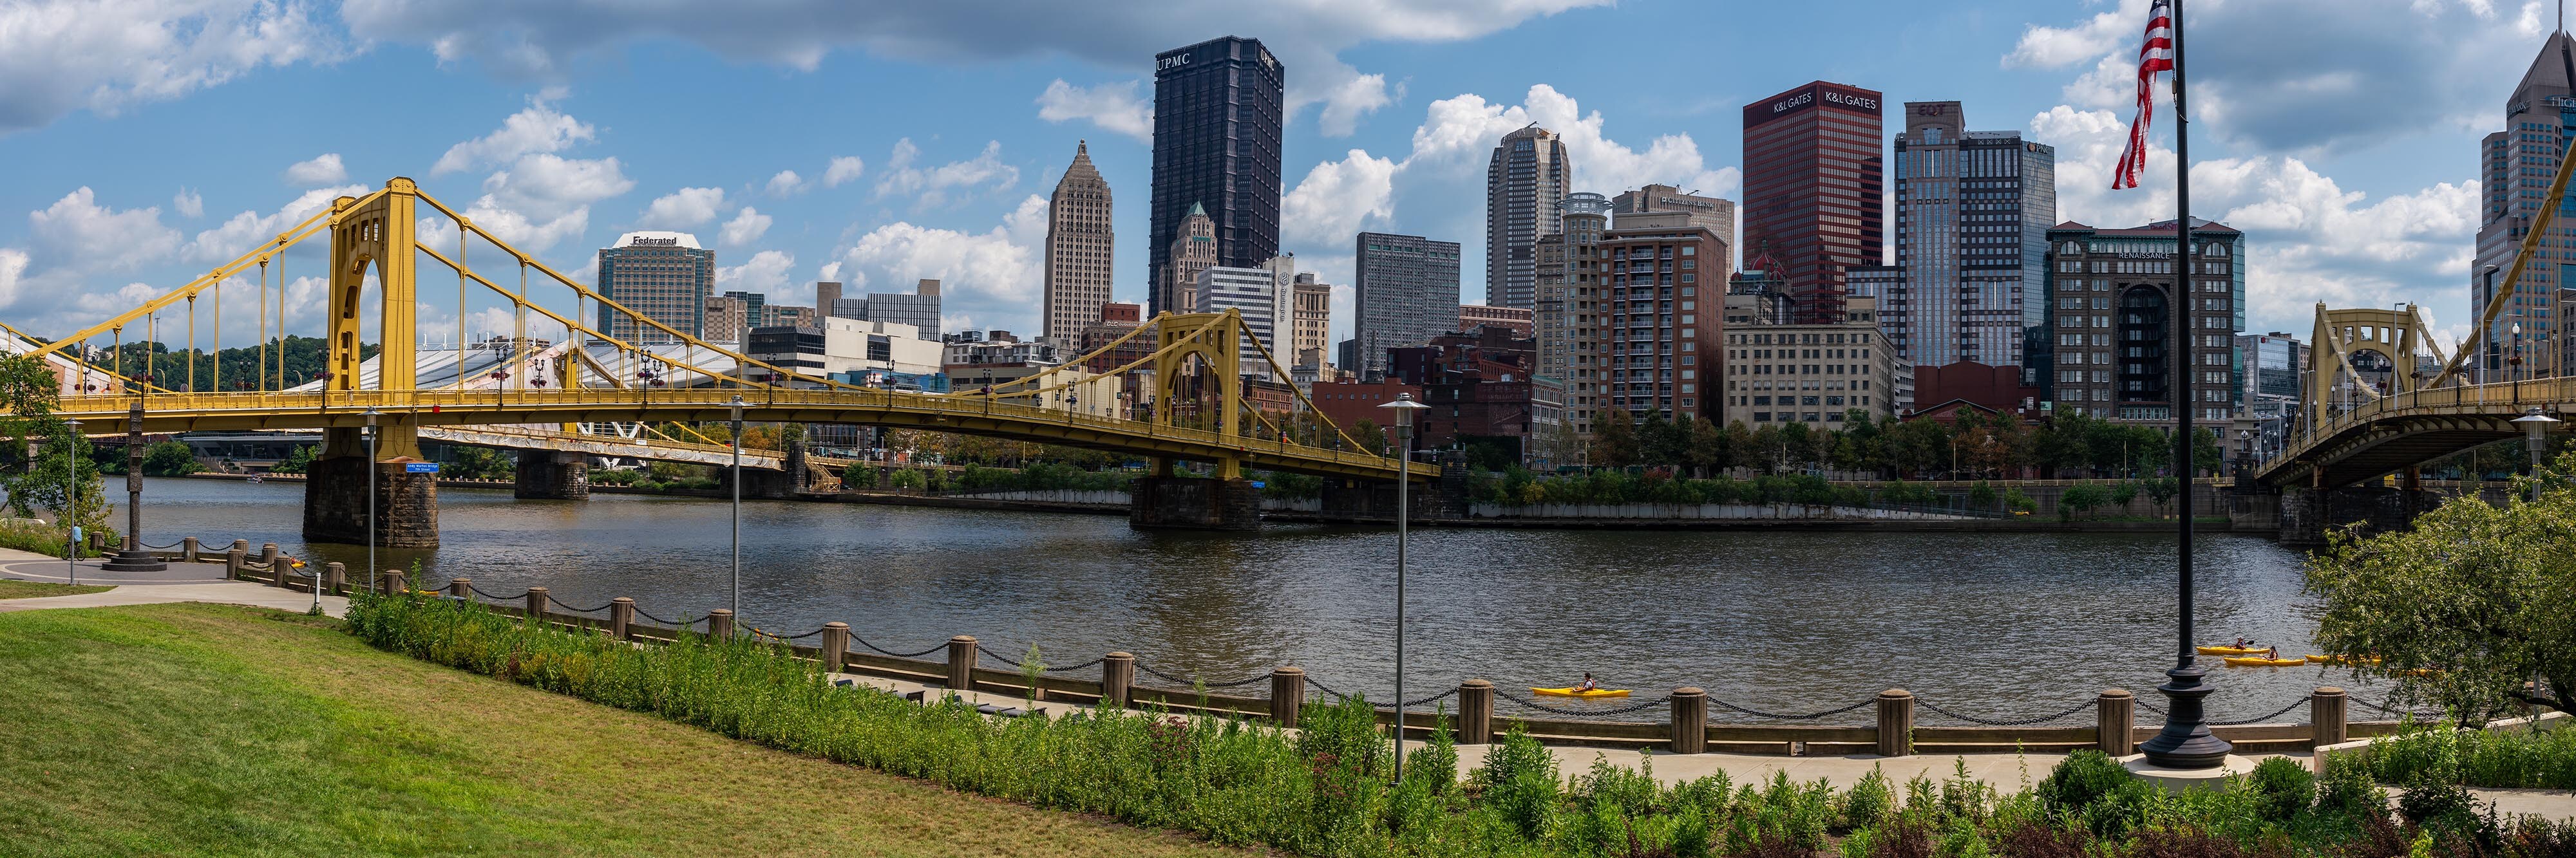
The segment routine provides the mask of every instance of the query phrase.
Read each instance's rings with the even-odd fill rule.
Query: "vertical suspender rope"
[[[219,281],[215,287],[213,307],[213,336],[210,387],[216,392],[221,392],[222,318],[222,305],[224,282]]]
[[[198,360],[194,337],[195,326],[194,321],[197,296],[191,293],[187,298],[186,347],[187,370],[185,376],[189,392],[196,392],[195,371]]]
[[[523,254],[519,257],[520,289],[515,302],[514,339],[510,353],[513,363],[519,364],[519,371],[508,378],[502,380],[500,386],[508,387],[515,381],[522,390],[525,386],[524,375],[530,371],[528,366],[518,361],[528,347],[526,324],[527,292],[527,261]]]
[[[264,257],[260,262],[260,282],[259,303],[254,312],[259,328],[259,341],[258,362],[255,368],[254,389],[267,390],[269,345],[268,326],[269,283],[268,274],[268,260]]]
[[[276,325],[278,345],[276,363],[277,390],[282,391],[286,389],[286,350],[287,338],[285,316],[289,280],[286,267],[285,243],[282,236],[280,240],[278,287],[276,310]]]
[[[454,343],[456,374],[460,386],[464,379],[466,356],[465,342],[469,276],[466,268],[467,240],[470,230],[460,218],[458,225],[459,235],[457,266],[459,293],[458,309]]]

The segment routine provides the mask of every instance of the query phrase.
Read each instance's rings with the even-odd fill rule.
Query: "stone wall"
[[[1260,494],[1246,478],[1148,477],[1136,478],[1131,487],[1130,520],[1132,527],[1147,529],[1257,530],[1260,522]]]
[[[589,467],[587,454],[532,450],[518,450],[516,456],[514,497],[521,499],[586,499],[591,492],[587,472]]]

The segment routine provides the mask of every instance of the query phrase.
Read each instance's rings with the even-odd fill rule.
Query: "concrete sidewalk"
[[[99,559],[78,561],[76,576],[81,585],[113,586],[106,592],[50,597],[0,600],[0,612],[183,602],[205,602],[263,607],[296,613],[308,612],[315,603],[313,595],[251,582],[226,580],[221,563],[172,563],[162,572],[111,572],[99,569]],[[75,575],[63,559],[19,550],[0,548],[0,578],[63,584],[71,583]],[[336,617],[345,616],[346,597],[325,595],[319,600],[325,614]]]

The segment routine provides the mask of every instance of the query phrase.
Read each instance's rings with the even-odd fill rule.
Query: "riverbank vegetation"
[[[1833,429],[1817,430],[1804,423],[1770,424],[1756,430],[1739,421],[1722,427],[1704,417],[1678,421],[1655,412],[1633,422],[1622,409],[1606,410],[1584,457],[1588,466],[1661,468],[1692,476],[1707,476],[1743,468],[1755,473],[1829,470],[1882,477],[1945,475],[1954,478],[2041,476],[2088,478],[2155,476],[2170,470],[2174,445],[2168,430],[2112,422],[2069,410],[2032,425],[2017,418],[1964,407],[1948,422],[1932,419],[1900,420],[1854,408]],[[2216,436],[2205,428],[2194,432],[2193,464],[2198,473],[2214,473],[2222,462]]]
[[[2576,730],[2564,726],[2549,730],[2510,728],[2490,730],[2453,728],[2450,724],[2416,725],[2410,722],[2397,733],[2372,740],[2365,757],[2371,774],[2381,782],[2401,784],[2431,783],[2493,788],[2533,788],[2576,790]]]
[[[2336,764],[2320,783],[2295,762],[2277,761],[2223,788],[2168,796],[2097,753],[2078,752],[2030,791],[2006,795],[1966,775],[1896,784],[1876,774],[1847,790],[1774,778],[1738,784],[1719,774],[1674,784],[1604,762],[1571,773],[1517,728],[1486,750],[1464,779],[1456,775],[1457,748],[1442,738],[1408,759],[1402,786],[1393,786],[1393,750],[1366,702],[1311,703],[1295,735],[1244,722],[1114,710],[999,720],[959,704],[917,704],[873,687],[827,685],[817,666],[773,645],[685,636],[673,645],[637,648],[594,634],[526,626],[480,606],[420,596],[360,597],[352,599],[348,628],[358,639],[402,654],[685,724],[777,749],[917,777],[940,785],[1038,806],[1101,814],[1137,825],[1181,829],[1224,844],[1260,845],[1316,856],[1618,855],[1893,858],[2005,855],[2045,858],[2115,855],[2227,858],[2298,854],[2358,858],[2405,854],[2540,858],[2576,852],[2576,825],[2480,816],[2456,788],[2413,789],[2395,817],[2366,770]]]
[[[2361,674],[2393,681],[2392,699],[2402,704],[2430,706],[2451,713],[2457,724],[2473,726],[2531,704],[2576,712],[2576,622],[2570,622],[2569,605],[2576,605],[2576,497],[2576,484],[2560,474],[2576,473],[2576,453],[2556,460],[2552,474],[2536,482],[2522,477],[2503,506],[2472,496],[2455,498],[2415,518],[2409,528],[2366,536],[2351,528],[2330,533],[2330,548],[2309,560],[2305,586],[2319,600],[2316,644]]]
[[[561,855],[1210,856],[1242,853],[1189,839],[957,793],[932,785],[740,742],[651,715],[621,711],[369,648],[328,619],[229,606],[164,605],[0,613],[0,745],[9,749],[0,777],[0,855]]]

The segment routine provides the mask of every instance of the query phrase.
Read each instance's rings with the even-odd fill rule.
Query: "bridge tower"
[[[1217,420],[1213,430],[1233,445],[1239,437],[1244,384],[1241,376],[1243,338],[1253,335],[1244,327],[1240,314],[1230,310],[1223,313],[1161,314],[1156,321],[1160,347],[1154,361],[1156,400],[1151,419],[1160,426],[1174,426],[1174,411],[1197,377],[1214,395]],[[1212,480],[1177,476],[1170,458],[1155,458],[1150,475],[1135,480],[1131,492],[1131,527],[1252,530],[1259,527],[1259,494],[1243,475],[1241,459],[1229,456],[1214,459]]]
[[[2319,301],[2305,371],[2300,432],[2312,432],[2361,407],[2390,398],[2430,390],[2443,379],[2419,369],[2419,355],[2429,355],[2437,366],[2448,363],[2438,342],[2426,334],[2426,324],[2413,304],[2404,307],[2331,309]],[[2421,463],[2404,465],[2397,485],[2340,485],[2328,480],[2324,468],[2308,468],[2304,485],[2282,485],[2278,518],[2280,542],[2296,546],[2323,545],[2329,528],[2361,520],[2380,530],[2398,528],[2440,500],[2423,489]]]
[[[416,389],[416,204],[420,194],[412,180],[398,176],[387,183],[386,192],[359,206],[357,198],[341,197],[332,204],[325,390],[353,401],[380,401],[380,392]],[[374,459],[369,460],[363,419],[336,418],[325,430],[324,448],[307,473],[303,534],[308,541],[362,544],[368,535],[368,469],[375,470],[374,529],[379,545],[426,548],[438,546],[436,474],[408,472],[404,464],[422,461],[416,426],[387,409],[379,414]],[[377,287],[380,348],[372,393],[361,384],[361,336],[366,282],[372,272]]]

